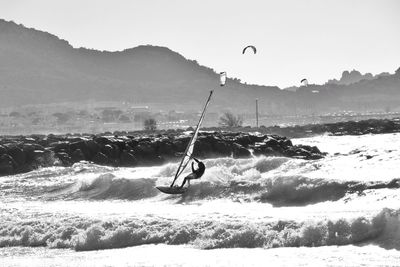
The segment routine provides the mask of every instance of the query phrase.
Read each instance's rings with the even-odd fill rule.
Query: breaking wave
[[[91,199],[119,199],[138,200],[156,196],[159,192],[155,187],[155,179],[145,179],[145,178],[130,180],[132,179],[117,178],[111,174],[104,174],[95,179],[89,183],[81,183],[78,191],[68,195],[69,198],[79,198],[79,197]]]
[[[371,243],[378,244],[386,248],[395,248],[400,249],[400,210],[384,209],[371,218],[360,217],[353,219],[328,220],[308,222],[281,221],[270,223],[229,222],[201,221],[195,221],[185,222],[155,218],[151,220],[141,220],[107,221],[89,220],[77,217],[65,218],[58,221],[54,218],[28,219],[12,219],[6,222],[0,220],[0,247],[17,246],[43,246],[53,248],[71,248],[78,251],[119,248],[147,244],[187,244],[203,249],[230,248],[249,248],[260,247],[264,248],[285,247],[341,245],[363,243]]]
[[[339,148],[333,140],[330,156],[320,160],[309,161],[279,157],[256,157],[245,159],[221,158],[204,160],[207,170],[201,179],[192,182],[187,192],[182,195],[166,195],[156,190],[157,185],[169,185],[175,174],[177,163],[171,163],[156,167],[130,168],[119,168],[100,166],[89,163],[79,163],[69,167],[44,168],[23,174],[0,177],[0,247],[20,246],[58,248],[69,248],[78,251],[118,248],[148,244],[184,244],[203,249],[246,247],[272,248],[279,247],[319,246],[374,243],[386,248],[400,249],[400,218],[398,164],[397,151],[388,152],[398,138],[392,138],[384,148],[365,149],[368,155],[377,155],[368,159],[350,151],[372,143],[369,136],[359,140],[345,141]]]
[[[205,161],[207,168],[206,174],[199,180],[193,182],[185,194],[177,196],[164,195],[157,190],[155,186],[169,184],[176,170],[176,164],[167,164],[161,167],[141,168],[111,168],[85,163],[77,164],[68,168],[54,168],[44,169],[15,177],[11,177],[8,182],[4,180],[0,183],[3,194],[27,195],[30,199],[34,196],[43,200],[75,199],[98,200],[118,199],[123,200],[140,200],[161,196],[161,199],[176,199],[178,203],[183,202],[205,200],[221,198],[228,199],[271,203],[275,206],[293,206],[310,204],[327,201],[335,201],[353,193],[360,193],[368,189],[395,188],[400,188],[400,179],[396,179],[386,182],[370,182],[348,181],[319,178],[311,178],[300,175],[283,175],[277,170],[278,175],[269,175],[269,171],[275,171],[285,165],[294,168],[304,165],[304,160],[290,161],[286,158],[278,157],[256,157],[258,158],[244,159],[220,158]],[[181,184],[178,179],[177,184]]]

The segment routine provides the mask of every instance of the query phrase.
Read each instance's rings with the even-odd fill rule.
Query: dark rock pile
[[[257,132],[265,134],[271,134],[289,137],[290,138],[295,138],[308,137],[328,133],[332,135],[355,135],[374,134],[393,133],[400,132],[400,118],[394,118],[392,119],[372,119],[356,121],[349,121],[320,124],[313,124],[289,126],[285,127],[273,126],[268,127],[262,126],[258,128],[250,127],[227,128],[226,130],[232,131],[251,132]],[[214,127],[206,128],[206,130],[212,131],[221,129]]]
[[[112,136],[66,135],[61,136],[51,135],[32,135],[28,137],[23,136],[1,137],[0,142],[0,175],[5,175],[26,172],[42,166],[69,166],[82,160],[89,161],[102,165],[127,167],[159,165],[169,161],[176,161],[180,159],[185,150],[191,136],[178,132],[167,132],[154,135],[136,135]],[[250,157],[252,152],[256,155],[286,156],[307,159],[318,159],[324,156],[317,147],[303,146],[294,146],[289,139],[275,135],[258,135],[238,132],[214,132],[212,133],[200,133],[194,148],[194,156],[201,158],[226,157],[243,158]]]
[[[326,133],[330,133],[337,136],[344,135],[353,135],[376,134],[391,133],[400,132],[400,119],[368,119],[370,120],[352,121],[341,122],[322,124],[313,124],[302,126],[287,127],[286,129],[281,130],[291,132],[284,136],[299,136],[297,137],[314,135]],[[280,130],[274,129],[278,132]]]

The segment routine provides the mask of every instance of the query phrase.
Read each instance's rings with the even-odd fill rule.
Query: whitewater
[[[194,181],[185,195],[167,195],[158,191],[154,186],[170,184],[179,163],[175,162],[155,167],[121,168],[101,166],[83,161],[70,167],[43,168],[23,174],[0,177],[0,266],[264,266],[400,266],[400,133],[356,136],[331,136],[327,135],[291,140],[295,144],[312,145],[327,153],[325,159],[307,160],[282,157],[254,157],[246,159],[220,158],[204,160],[206,172],[200,180]]]

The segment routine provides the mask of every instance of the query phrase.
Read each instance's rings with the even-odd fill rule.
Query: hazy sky
[[[85,0],[0,0],[0,18],[52,33],[68,41],[73,46],[115,51],[133,47],[143,44],[166,46],[188,58],[197,60],[200,64],[208,66],[219,72],[226,71],[230,77],[237,77],[249,83],[284,86],[299,85],[301,78],[307,78],[310,83],[324,83],[330,78],[339,78],[342,71],[356,69],[362,72],[379,73],[385,71],[392,73],[400,66],[400,1],[394,0],[269,0],[248,0],[244,1],[224,0]],[[242,48],[250,43],[257,47],[259,53],[242,55]]]

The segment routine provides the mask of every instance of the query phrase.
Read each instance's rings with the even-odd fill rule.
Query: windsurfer
[[[203,175],[205,171],[205,167],[204,163],[203,163],[197,159],[193,157],[193,158],[196,162],[198,164],[198,168],[196,170],[194,167],[194,162],[192,162],[192,173],[185,177],[180,187],[181,189],[185,184],[186,182],[190,183],[190,180],[194,179],[198,179]]]
[[[201,162],[193,157],[192,156],[195,143],[197,139],[200,127],[205,115],[206,110],[209,103],[212,97],[213,91],[210,91],[210,94],[205,105],[195,130],[187,146],[183,157],[177,170],[173,181],[170,186],[167,187],[163,186],[159,186],[156,188],[165,193],[170,194],[182,194],[188,189],[183,187],[187,181],[190,186],[190,179],[199,179],[204,173],[205,169],[205,165]],[[184,178],[183,182],[181,186],[174,186],[175,182],[181,175],[189,164],[189,162],[193,159],[198,163],[198,169],[194,169],[194,162],[192,162],[192,173]]]

